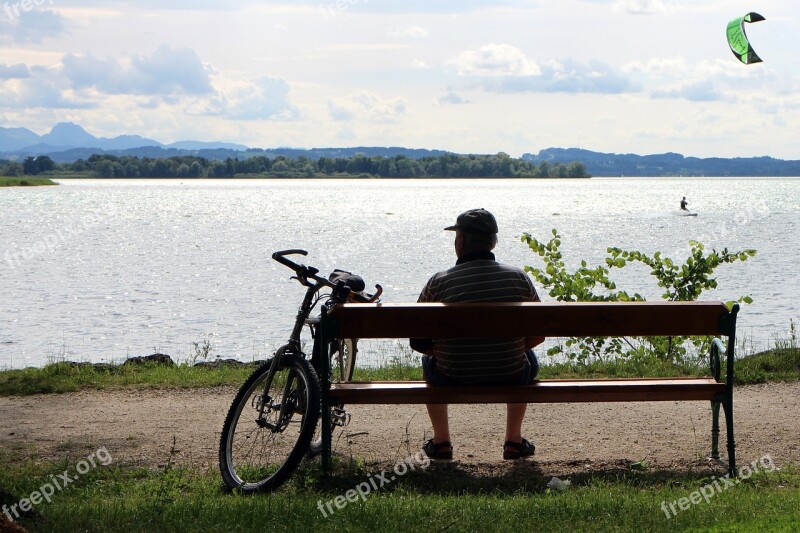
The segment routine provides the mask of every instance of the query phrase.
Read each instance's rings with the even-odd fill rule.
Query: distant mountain
[[[145,146],[163,146],[162,143],[136,135],[122,135],[109,139],[97,139],[97,143],[88,143],[85,147],[91,147],[96,144],[98,148],[106,150],[123,150],[137,148]]]
[[[257,155],[270,157],[283,156],[289,158],[306,157],[312,159],[318,159],[322,157],[335,158],[349,158],[357,155],[388,157],[403,156],[413,159],[420,159],[426,157],[436,157],[453,152],[431,149],[419,149],[399,147],[362,147],[336,148],[314,148],[308,149],[298,148],[250,149],[246,152],[250,155]]]
[[[0,159],[19,161],[29,156],[47,155],[56,162],[73,162],[79,159],[87,159],[94,154],[108,154],[121,157],[157,158],[179,156],[196,156],[211,160],[244,159],[255,156],[296,158],[303,157],[315,160],[322,158],[350,158],[357,155],[387,157],[403,156],[414,159],[439,156],[451,153],[443,150],[398,147],[294,148],[249,148],[244,145],[229,142],[181,141],[168,144],[136,135],[122,135],[112,138],[99,138],[89,133],[80,126],[69,121],[55,125],[49,133],[41,136],[26,128],[0,128]],[[706,158],[686,157],[677,153],[669,153],[645,155],[605,153],[575,148],[546,148],[537,154],[525,153],[521,158],[536,163],[584,163],[587,173],[593,176],[800,176],[800,161],[775,159],[771,157],[731,158]]]
[[[164,145],[168,148],[172,148],[180,150],[213,150],[220,149],[238,151],[245,151],[249,149],[247,146],[233,143],[215,142],[187,141],[180,141]]]
[[[686,157],[677,153],[670,153],[646,155],[605,153],[573,148],[546,148],[535,155],[530,153],[523,154],[522,159],[538,163],[545,162],[558,162],[567,163],[575,161],[583,163],[590,175],[598,177],[625,176],[640,176],[644,177],[671,176],[759,177],[800,176],[800,161],[776,159],[768,156],[744,158],[706,158]]]
[[[99,138],[89,133],[80,126],[70,122],[63,122],[55,125],[49,133],[41,136],[25,128],[0,128],[0,159],[20,160],[30,156],[46,155],[57,162],[73,162],[79,159],[86,159],[94,154],[106,154],[121,156],[149,157],[153,158],[191,155],[216,160],[231,158],[244,158],[255,156],[298,158],[303,157],[317,159],[321,157],[346,158],[361,154],[368,157],[377,156],[390,157],[401,155],[415,159],[446,154],[446,151],[397,147],[310,148],[284,148],[264,149],[250,148],[241,144],[222,142],[211,142],[187,140],[166,144],[136,135],[122,135],[112,138]]]
[[[18,150],[39,142],[40,136],[32,131],[25,128],[6,128],[0,127],[0,151],[11,151]]]
[[[112,138],[95,137],[80,126],[70,122],[63,122],[55,125],[49,133],[41,136],[25,128],[0,128],[0,157],[8,159],[20,159],[29,156],[47,155],[57,161],[64,161],[73,154],[82,153],[84,148],[94,153],[102,153],[140,149],[146,147],[173,148],[180,151],[188,150],[190,151],[224,149],[238,152],[248,150],[246,145],[220,142],[183,141],[165,145],[161,142],[136,135],[122,135]]]
[[[70,122],[65,123],[58,123],[52,128],[51,132],[40,137],[39,142],[41,144],[53,146],[76,147],[89,147],[94,146],[99,147],[96,143],[100,140],[88,133],[82,127]]]

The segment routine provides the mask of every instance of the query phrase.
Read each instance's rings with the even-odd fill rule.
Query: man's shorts
[[[478,385],[524,385],[533,383],[536,379],[539,373],[539,363],[534,351],[532,349],[525,351],[526,361],[522,376],[517,383],[499,382],[484,382],[474,383]],[[428,383],[439,386],[455,386],[461,384],[453,382],[438,372],[435,358],[427,355],[423,355],[422,360],[423,374],[424,380]]]

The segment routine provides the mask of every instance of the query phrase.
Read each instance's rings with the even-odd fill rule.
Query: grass
[[[45,178],[32,178],[4,177],[0,177],[0,187],[19,186],[35,186],[56,185],[58,184],[49,179]]]
[[[19,521],[31,531],[255,531],[275,529],[289,531],[399,531],[416,530],[447,531],[567,530],[586,531],[792,531],[800,521],[800,464],[783,465],[779,471],[763,471],[682,512],[676,503],[718,480],[723,467],[712,470],[702,465],[691,471],[651,470],[648,466],[608,469],[570,475],[571,487],[563,492],[547,489],[548,479],[534,462],[486,473],[450,463],[416,469],[365,498],[336,509],[335,500],[393,465],[338,459],[333,477],[322,478],[317,461],[306,461],[279,492],[249,497],[224,492],[215,464],[206,468],[175,465],[165,449],[164,467],[155,470],[124,463],[125,458],[117,458],[108,466],[94,468]],[[26,394],[94,389],[240,386],[253,367],[198,368],[189,366],[125,365],[98,368],[61,362],[38,368],[0,372],[0,394]],[[57,462],[35,460],[35,449],[0,447],[0,504],[11,506],[68,470],[73,474],[82,458],[74,448],[63,448],[64,458]],[[542,369],[543,378],[584,378],[600,376],[669,376],[706,374],[706,362],[692,362],[680,365],[655,358],[545,365]],[[800,378],[800,351],[794,343],[736,361],[737,382],[788,381]],[[355,380],[421,379],[421,373],[411,353],[401,353],[378,369],[356,369]],[[677,512],[667,517],[661,503],[676,505]],[[319,511],[330,501],[334,512]]]
[[[228,385],[240,386],[253,371],[253,366],[231,367],[222,367],[215,369],[208,369],[186,365],[167,366],[154,364],[132,365],[116,365],[100,368],[89,365],[76,365],[65,362],[60,362],[47,365],[41,368],[27,368],[0,372],[0,395],[24,395],[50,393],[64,393],[90,389],[99,390],[125,388],[161,388],[195,388]]]
[[[100,390],[124,388],[193,388],[223,386],[240,386],[253,370],[253,366],[229,367],[210,369],[181,364],[175,366],[147,365],[121,365],[96,368],[91,365],[77,365],[59,361],[40,368],[7,370],[0,372],[0,396],[74,392],[81,390]],[[709,373],[707,361],[692,360],[682,363],[669,362],[655,357],[640,357],[618,360],[577,363],[572,362],[543,365],[540,374],[541,379],[588,379],[600,377],[658,377],[703,376]],[[784,347],[753,355],[736,361],[736,384],[795,381],[800,380],[800,349],[796,347]],[[412,354],[404,353],[377,368],[355,368],[354,377],[356,381],[406,380],[422,380],[421,369]]]
[[[668,518],[660,504],[676,502],[713,483],[710,472],[610,472],[573,476],[568,491],[550,491],[547,478],[541,475],[493,477],[489,479],[445,465],[432,464],[428,469],[417,469],[363,498],[323,514],[319,508],[381,472],[381,465],[338,465],[333,478],[320,478],[317,463],[306,462],[285,487],[273,494],[247,497],[223,492],[217,472],[170,466],[156,471],[113,464],[95,469],[35,508],[35,515],[20,519],[21,524],[33,531],[257,531],[268,530],[303,531],[507,531],[511,530],[642,531],[669,531],[689,529],[704,531],[790,530],[800,519],[800,468],[790,465],[774,471],[763,471],[682,512],[676,505],[676,513]],[[73,470],[81,457],[68,458],[56,463],[15,462],[12,457],[0,457],[5,467],[0,473],[0,484],[8,493],[2,502],[9,506],[37,490],[54,475]]]
[[[735,362],[736,382],[743,384],[752,384],[770,382],[779,382],[798,381],[800,377],[800,348],[779,348],[756,354],[739,360]]]

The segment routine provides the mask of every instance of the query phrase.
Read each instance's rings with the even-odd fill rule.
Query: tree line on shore
[[[28,157],[22,162],[0,160],[0,176],[51,176],[66,175],[105,178],[218,178],[251,177],[312,178],[323,177],[436,178],[471,178],[492,177],[515,178],[590,178],[583,163],[533,162],[511,157],[503,152],[493,155],[471,155],[449,154],[416,159],[401,155],[390,157],[357,155],[350,157],[321,157],[316,160],[301,156],[296,158],[256,156],[215,160],[194,156],[179,156],[156,158],[99,154],[69,163],[56,163],[48,156]]]

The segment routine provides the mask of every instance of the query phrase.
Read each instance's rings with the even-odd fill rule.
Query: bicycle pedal
[[[332,421],[332,425],[339,427],[345,427],[350,423],[351,417],[350,413],[345,410],[341,409],[333,409],[331,413]]]

